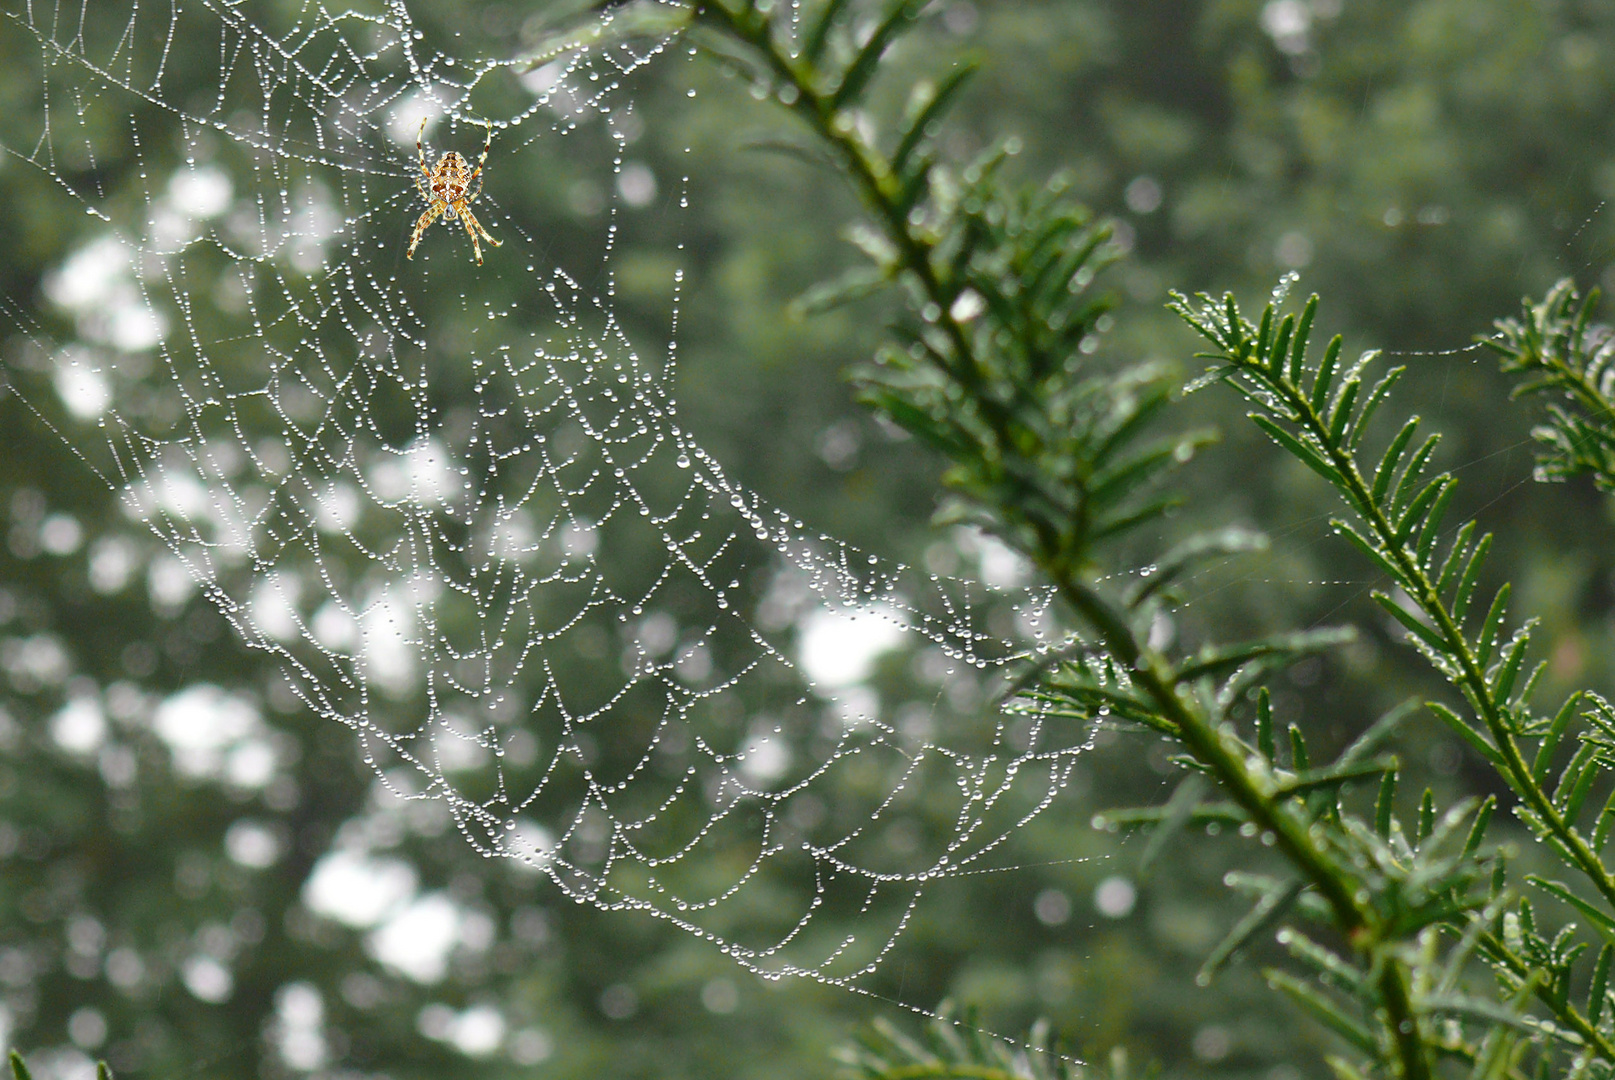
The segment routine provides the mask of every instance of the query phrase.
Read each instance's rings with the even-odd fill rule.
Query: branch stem
[[[1234,800],[1327,903],[1339,931],[1373,967],[1384,1026],[1391,1045],[1386,1050],[1402,1080],[1431,1080],[1431,1064],[1412,1000],[1407,964],[1395,952],[1394,929],[1384,925],[1354,874],[1332,861],[1307,822],[1292,810],[1289,799],[1271,792],[1271,783],[1236,740],[1219,731],[1178,678],[1168,661],[1141,641],[1128,619],[1087,583],[1062,536],[1067,526],[1035,514],[1029,521],[1011,505],[991,507],[1001,518],[1022,520],[1036,539],[1028,553],[1076,614],[1093,627],[1104,646],[1143,691],[1177,740],[1220,781]],[[893,164],[861,135],[855,115],[845,110],[817,66],[790,53],[768,14],[749,4],[733,8],[723,0],[703,0],[697,10],[721,31],[752,49],[780,85],[792,88],[785,103],[832,151],[895,252],[894,265],[911,277],[924,301],[923,318],[945,336],[950,355],[938,354],[938,362],[979,412],[999,454],[1012,453],[1016,424],[990,376],[992,368],[973,335],[951,312],[960,290],[937,271],[934,245],[911,218]],[[1086,513],[1085,476],[1067,477],[1074,490],[1072,514]]]
[[[1615,881],[1596,852],[1581,834],[1567,821],[1537,779],[1491,693],[1481,661],[1415,553],[1410,552],[1359,469],[1355,457],[1342,439],[1333,436],[1323,415],[1314,407],[1311,399],[1290,377],[1276,377],[1252,363],[1246,369],[1258,373],[1263,382],[1280,393],[1303,427],[1329,455],[1329,459],[1350,490],[1357,509],[1395,565],[1414,602],[1433,621],[1451,656],[1459,663],[1462,687],[1480,716],[1504,764],[1510,786],[1570,854],[1576,866],[1611,906],[1615,908]]]

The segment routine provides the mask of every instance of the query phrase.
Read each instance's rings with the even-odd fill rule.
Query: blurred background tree
[[[385,805],[350,733],[303,710],[262,655],[245,650],[72,450],[75,419],[52,398],[0,398],[0,1013],[5,1041],[36,1053],[40,1075],[71,1075],[99,1054],[125,1074],[815,1078],[833,1073],[827,1050],[869,1016],[953,999],[977,1006],[985,1027],[1015,1032],[1043,1014],[1093,1059],[1120,1045],[1172,1075],[1312,1076],[1327,1036],[1285,1012],[1244,965],[1204,991],[1191,976],[1238,909],[1220,882],[1228,856],[1214,839],[1173,848],[1169,871],[1139,878],[1136,851],[1088,824],[1098,809],[1162,799],[1170,770],[1161,750],[1102,732],[1071,790],[1017,838],[1010,871],[946,881],[862,995],[803,982],[761,983],[706,944],[646,918],[565,904],[536,877],[477,857],[432,804]],[[1409,356],[1412,404],[1448,435],[1443,464],[1461,467],[1463,510],[1510,523],[1493,565],[1510,567],[1525,608],[1545,614],[1554,691],[1610,684],[1612,559],[1606,512],[1589,487],[1530,485],[1529,420],[1480,353],[1452,351],[1567,272],[1592,285],[1606,272],[1615,166],[1605,134],[1615,93],[1615,8],[1601,3],[1070,0],[998,6],[939,2],[889,61],[911,78],[964,54],[983,61],[947,154],[961,160],[1009,132],[1024,144],[1013,168],[1031,177],[1066,168],[1080,197],[1114,221],[1128,258],[1109,275],[1122,302],[1105,348],[1125,362],[1159,358],[1193,375],[1195,342],[1162,305],[1168,287],[1263,295],[1290,269],[1326,298],[1323,330]],[[853,208],[823,171],[747,145],[777,122],[746,86],[676,49],[631,79],[634,118],[623,170],[611,172],[612,142],[584,131],[527,174],[491,169],[487,185],[589,290],[605,290],[597,243],[607,202],[618,199],[625,227],[614,262],[617,314],[635,341],[666,340],[674,264],[683,267],[678,394],[683,422],[741,481],[829,535],[933,571],[1010,582],[1015,569],[966,533],[932,528],[934,461],[853,406],[839,372],[868,357],[884,314],[874,306],[796,321],[782,317],[791,298],[854,259],[835,234]],[[1425,676],[1367,600],[1368,579],[1327,532],[1328,496],[1219,400],[1205,394],[1184,406],[1223,427],[1227,441],[1196,464],[1194,515],[1256,525],[1275,535],[1273,556],[1198,596],[1189,617],[1222,627],[1264,629],[1356,620],[1367,633],[1351,650],[1296,668],[1277,711],[1336,745]],[[38,377],[37,326],[70,340],[75,325],[48,285],[84,232],[86,215],[27,160],[41,105],[36,48],[9,5],[0,27],[0,178],[11,208],[0,219],[5,372],[20,385]],[[386,857],[349,870],[391,876],[401,896],[450,897],[457,907],[441,971],[404,971],[375,959],[374,913],[317,914],[308,886],[344,830],[392,829]],[[427,34],[483,54],[518,53],[538,39],[544,8],[438,0],[411,13]],[[893,716],[913,702],[966,723],[985,715],[979,693],[938,697],[934,656],[889,652],[868,678]],[[1427,724],[1411,733],[1416,768],[1438,785],[1463,782],[1466,753]],[[159,718],[187,693],[238,727],[197,733]],[[112,160],[99,166],[111,195],[147,182]],[[691,207],[674,210],[687,172]]]

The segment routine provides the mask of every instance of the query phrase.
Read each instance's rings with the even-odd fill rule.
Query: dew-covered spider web
[[[682,425],[673,392],[678,333],[635,341],[615,315],[612,282],[620,203],[647,198],[652,179],[623,166],[635,114],[631,80],[649,65],[684,63],[682,42],[647,39],[560,54],[535,65],[513,38],[508,53],[463,53],[456,28],[401,3],[281,7],[214,0],[35,0],[8,12],[5,33],[38,72],[39,101],[5,121],[4,170],[36,170],[88,223],[45,286],[58,326],[30,325],[20,386],[42,385],[41,413],[68,412],[71,442],[117,491],[124,511],[162,539],[172,598],[200,588],[248,644],[272,653],[305,706],[349,728],[379,779],[400,798],[440,802],[476,850],[533,867],[579,903],[649,912],[712,940],[753,970],[849,984],[879,964],[936,881],[1013,862],[1013,834],[1059,795],[1089,734],[1068,722],[987,707],[959,730],[881,711],[870,694],[804,664],[803,641],[913,643],[970,685],[1059,636],[1045,596],[1024,589],[1011,637],[982,625],[979,583],[931,575],[849,547],[735,481]],[[606,148],[598,287],[557,266],[549,253],[544,182],[592,139]],[[492,131],[478,219],[501,243],[478,268],[460,221],[432,226],[408,261],[409,227],[423,210],[415,141],[424,119],[429,169],[451,148],[474,161]],[[897,844],[888,825],[918,804],[945,828],[908,830]],[[769,918],[731,916],[749,890],[767,890]]]

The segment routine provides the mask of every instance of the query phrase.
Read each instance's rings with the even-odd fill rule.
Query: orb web
[[[41,108],[3,121],[7,168],[37,170],[92,220],[44,285],[48,302],[73,333],[31,325],[14,381],[54,397],[78,421],[72,443],[115,489],[125,512],[162,542],[150,579],[160,602],[199,588],[250,646],[272,653],[305,706],[348,727],[378,778],[401,798],[442,801],[467,841],[488,856],[525,862],[578,902],[650,912],[713,941],[753,970],[847,983],[877,966],[934,882],[992,866],[1016,831],[1066,787],[1089,731],[1029,711],[985,705],[965,724],[922,709],[895,718],[854,677],[819,671],[804,650],[810,639],[865,643],[866,657],[904,642],[938,661],[938,697],[1060,639],[1047,595],[1017,585],[1019,626],[1008,639],[982,625],[983,584],[927,574],[844,545],[735,481],[681,424],[673,391],[677,340],[637,342],[615,315],[610,284],[621,202],[647,186],[623,169],[633,74],[677,53],[666,40],[621,43],[547,58],[445,52],[403,3],[281,9],[215,1],[55,0],[8,13],[9,33],[26,35]],[[501,175],[542,175],[585,138],[605,139],[616,192],[600,220],[601,289],[554,264],[539,225],[554,209],[493,198]],[[477,216],[504,244],[477,268],[459,222],[429,229],[413,261],[401,257],[420,203],[415,141],[425,119],[429,167],[449,147],[475,158],[488,123],[494,141]]]

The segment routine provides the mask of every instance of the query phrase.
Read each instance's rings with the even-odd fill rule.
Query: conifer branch
[[[1455,480],[1445,472],[1423,479],[1435,437],[1409,452],[1418,418],[1411,419],[1392,442],[1370,477],[1357,452],[1369,414],[1353,412],[1354,387],[1373,356],[1367,354],[1341,383],[1335,383],[1330,353],[1314,365],[1306,357],[1306,338],[1318,300],[1312,296],[1301,314],[1280,318],[1271,304],[1256,325],[1242,318],[1231,296],[1217,302],[1203,296],[1198,307],[1177,295],[1173,307],[1214,345],[1212,377],[1228,381],[1259,408],[1251,416],[1278,444],[1326,478],[1355,513],[1361,528],[1337,520],[1335,528],[1390,575],[1414,609],[1411,614],[1384,593],[1375,599],[1408,630],[1408,638],[1460,692],[1478,721],[1477,727],[1441,705],[1431,708],[1493,764],[1522,802],[1521,816],[1615,908],[1615,878],[1574,822],[1582,803],[1571,796],[1591,780],[1590,755],[1563,771],[1556,792],[1544,786],[1553,753],[1579,700],[1573,697],[1551,723],[1534,720],[1528,706],[1534,676],[1514,691],[1531,630],[1528,623],[1505,645],[1502,638],[1508,587],[1500,589],[1476,637],[1463,629],[1464,613],[1489,538],[1474,543],[1474,522],[1462,525],[1443,559],[1437,560],[1436,539]],[[1615,1062],[1615,1043],[1563,996],[1538,985],[1534,996],[1607,1061]],[[1487,952],[1497,965],[1524,985],[1541,967],[1486,933]],[[1601,916],[1561,886],[1554,894]],[[1536,738],[1539,750],[1529,763],[1521,742]],[[1339,338],[1329,348],[1338,354]]]
[[[897,328],[906,347],[883,350],[882,364],[861,374],[864,399],[947,455],[953,463],[944,480],[962,499],[957,513],[990,529],[1030,558],[1092,632],[1089,662],[1061,664],[1034,696],[1061,715],[1096,717],[1115,711],[1173,736],[1222,787],[1236,808],[1292,863],[1364,963],[1363,995],[1380,1033],[1371,1040],[1396,1075],[1412,1080],[1431,1077],[1429,1035],[1396,943],[1451,907],[1382,910],[1375,902],[1404,868],[1386,854],[1371,882],[1352,867],[1371,864],[1365,835],[1337,827],[1339,786],[1356,773],[1343,766],[1324,792],[1285,786],[1277,761],[1232,734],[1228,713],[1249,682],[1307,652],[1312,644],[1271,641],[1176,663],[1147,645],[1147,620],[1166,600],[1160,596],[1109,597],[1089,580],[1100,544],[1167,511],[1173,500],[1143,493],[1206,439],[1199,435],[1138,447],[1137,440],[1168,399],[1159,379],[1148,373],[1118,380],[1081,376],[1081,358],[1106,304],[1083,297],[1107,233],[1061,199],[1059,187],[1013,195],[992,180],[1005,148],[965,170],[963,197],[948,198],[924,149],[926,134],[903,133],[896,141],[898,158],[920,153],[922,165],[904,176],[901,162],[882,153],[868,123],[853,112],[872,71],[871,50],[882,49],[920,7],[906,0],[894,3],[847,67],[829,71],[817,59],[833,30],[822,21],[806,30],[807,45],[795,52],[764,8],[715,0],[697,6],[695,22],[750,50],[753,70],[835,155],[873,218],[880,240],[866,243],[880,277],[906,286],[917,321]],[[1472,851],[1448,866],[1456,898],[1476,874]],[[1268,897],[1255,929],[1297,897]],[[839,5],[828,5],[820,20],[837,18]]]
[[[1591,323],[1601,295],[1596,288],[1583,301],[1569,279],[1559,281],[1539,303],[1526,303],[1519,317],[1497,321],[1497,334],[1480,342],[1501,356],[1503,371],[1527,376],[1514,392],[1516,397],[1531,395],[1550,398],[1547,422],[1533,430],[1533,435],[1544,448],[1537,475],[1544,480],[1564,480],[1580,475],[1590,475],[1601,489],[1615,492],[1615,334],[1608,325]]]
[[[1393,808],[1398,764],[1379,750],[1410,710],[1394,710],[1332,762],[1313,764],[1298,728],[1282,755],[1263,678],[1342,637],[1323,633],[1205,646],[1195,655],[1176,656],[1150,646],[1151,622],[1175,604],[1185,567],[1252,547],[1250,537],[1202,536],[1160,560],[1160,578],[1114,594],[1097,575],[1109,543],[1176,505],[1159,482],[1210,438],[1203,433],[1148,437],[1171,397],[1159,373],[1144,368],[1113,375],[1089,370],[1109,302],[1089,286],[1110,257],[1107,229],[1066,199],[1060,183],[1016,190],[997,178],[1014,145],[997,146],[955,175],[933,145],[938,125],[970,73],[965,65],[913,100],[907,119],[886,137],[864,104],[887,49],[920,19],[920,0],[890,0],[857,35],[847,25],[856,5],[829,0],[790,31],[757,0],[705,0],[691,7],[691,31],[724,61],[771,90],[845,174],[871,219],[853,238],[872,262],[802,299],[803,310],[856,301],[888,285],[904,291],[909,307],[873,366],[856,373],[862,399],[949,459],[943,482],[955,495],[940,519],[977,523],[1028,557],[1087,631],[1073,649],[1038,664],[1021,686],[1023,707],[1050,718],[1133,723],[1177,741],[1186,767],[1215,779],[1221,796],[1210,802],[1188,782],[1166,807],[1117,813],[1114,819],[1156,829],[1150,852],[1190,821],[1233,820],[1267,839],[1296,875],[1282,882],[1237,875],[1256,903],[1206,961],[1204,978],[1276,923],[1280,941],[1313,980],[1273,970],[1269,982],[1366,1056],[1360,1064],[1331,1059],[1338,1075],[1428,1080],[1440,1059],[1465,1063],[1477,1077],[1523,1076],[1519,1056],[1529,1048],[1542,1068],[1555,1046],[1573,1047],[1580,1069],[1615,1060],[1604,1003],[1615,945],[1601,952],[1586,1009],[1570,1000],[1575,963],[1585,948],[1567,928],[1551,939],[1539,933],[1528,901],[1510,902],[1501,855],[1484,844],[1493,801],[1439,810],[1429,791],[1407,827]],[[1532,623],[1508,632],[1507,585],[1494,594],[1476,626],[1470,610],[1490,541],[1469,521],[1452,534],[1442,528],[1457,484],[1445,471],[1427,475],[1438,443],[1408,421],[1373,466],[1360,456],[1371,420],[1395,391],[1400,369],[1365,385],[1370,356],[1344,366],[1338,337],[1315,359],[1308,352],[1317,299],[1283,318],[1273,306],[1253,325],[1230,299],[1195,306],[1178,296],[1177,310],[1216,345],[1214,372],[1254,403],[1253,419],[1271,439],[1332,485],[1353,514],[1335,527],[1399,587],[1375,599],[1467,703],[1467,717],[1436,701],[1428,706],[1498,771],[1520,799],[1519,815],[1602,899],[1595,907],[1555,880],[1531,880],[1615,937],[1615,881],[1597,852],[1615,826],[1615,799],[1600,813],[1591,839],[1578,826],[1601,763],[1615,758],[1615,709],[1590,694],[1570,699],[1554,718],[1536,717],[1528,703],[1542,668],[1525,667]],[[1608,347],[1571,316],[1556,293],[1512,342],[1511,364],[1534,371],[1581,410],[1572,437],[1609,452],[1604,475],[1615,476]],[[950,1059],[909,1052],[868,1065],[867,1076],[993,1076],[994,1061],[969,1054]],[[1465,964],[1488,963],[1503,989],[1502,1000],[1476,998],[1463,989]],[[1322,917],[1349,950],[1339,955],[1300,932],[1296,920]],[[1379,796],[1366,818],[1346,797],[1351,783],[1379,779]],[[1584,721],[1570,765],[1549,774],[1577,711]],[[1251,693],[1257,702],[1253,736],[1239,734]]]

